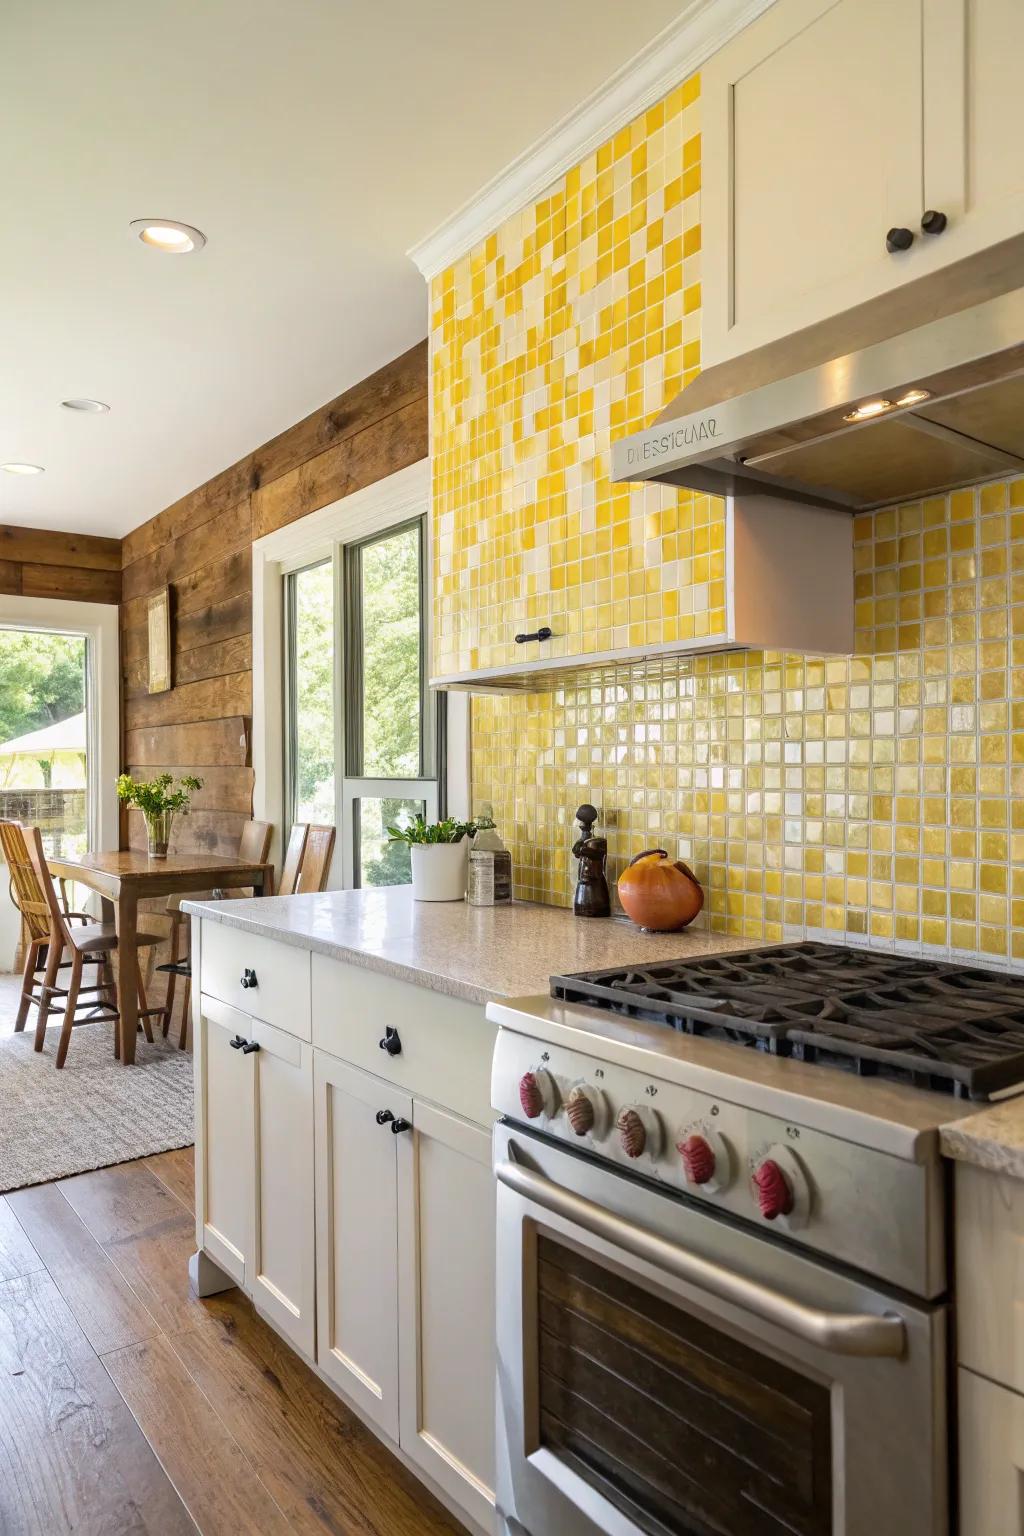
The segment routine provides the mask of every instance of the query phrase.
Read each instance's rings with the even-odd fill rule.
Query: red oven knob
[[[676,1146],[682,1160],[686,1176],[689,1182],[696,1185],[706,1184],[713,1179],[716,1167],[716,1158],[714,1150],[706,1139],[698,1134],[692,1134]]]
[[[590,1095],[583,1086],[577,1086],[571,1093],[566,1104],[566,1114],[573,1132],[581,1138],[593,1130],[596,1117],[595,1106]]]
[[[524,1115],[529,1119],[534,1119],[540,1116],[545,1109],[544,1095],[535,1073],[528,1071],[521,1078],[519,1084],[519,1098]]]
[[[647,1130],[641,1116],[635,1108],[627,1107],[622,1110],[618,1117],[617,1124],[622,1150],[629,1158],[634,1159],[641,1156],[647,1146]]]
[[[791,1213],[794,1206],[794,1195],[791,1186],[778,1162],[771,1158],[766,1158],[755,1170],[752,1176],[761,1215],[765,1220],[771,1221]]]

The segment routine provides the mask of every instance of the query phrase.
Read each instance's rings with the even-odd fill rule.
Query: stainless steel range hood
[[[650,428],[612,446],[612,474],[615,481],[655,481],[725,496],[753,490],[850,510],[868,509],[933,494],[1024,469],[1024,238],[1023,234],[777,342],[709,368],[678,396]]]

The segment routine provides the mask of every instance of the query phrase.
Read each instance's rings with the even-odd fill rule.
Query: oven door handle
[[[905,1348],[904,1319],[893,1313],[834,1313],[805,1305],[762,1284],[687,1251],[514,1161],[501,1161],[496,1166],[497,1180],[515,1193],[660,1270],[832,1354],[865,1358],[902,1356]]]

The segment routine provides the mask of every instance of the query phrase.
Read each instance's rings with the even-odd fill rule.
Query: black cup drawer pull
[[[239,1035],[237,1035],[229,1041],[230,1047],[237,1050],[239,1049],[243,1049],[247,1043],[245,1039]]]
[[[535,641],[545,641],[551,638],[553,633],[552,629],[547,626],[543,626],[533,633],[522,633],[516,634],[515,639],[516,644],[523,644]]]
[[[246,1041],[242,1046],[242,1054],[249,1054],[258,1052],[261,1048],[258,1042],[254,1041]]]
[[[243,989],[250,989],[258,987],[258,981],[256,973],[254,969],[246,967],[243,971],[242,975],[240,979],[240,984]]]
[[[402,1053],[402,1044],[398,1030],[393,1026],[386,1026],[385,1034],[379,1041],[379,1048],[394,1057]]]

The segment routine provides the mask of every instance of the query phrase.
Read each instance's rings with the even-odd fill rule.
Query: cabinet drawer
[[[310,1041],[310,952],[203,918],[201,941],[201,988],[203,992],[301,1039]],[[248,971],[255,974],[255,984],[243,988],[242,977]]]
[[[490,1074],[496,1027],[486,1019],[483,1007],[314,953],[312,957],[312,1008],[314,1045],[419,1097],[430,1099],[478,1124],[489,1126],[493,1119],[490,1104]],[[397,1032],[399,1051],[391,1055],[379,1045],[389,1028]]]
[[[1020,1392],[1024,1392],[1024,1181],[986,1171],[971,1164],[956,1164],[956,1274],[958,1305],[958,1363]]]

